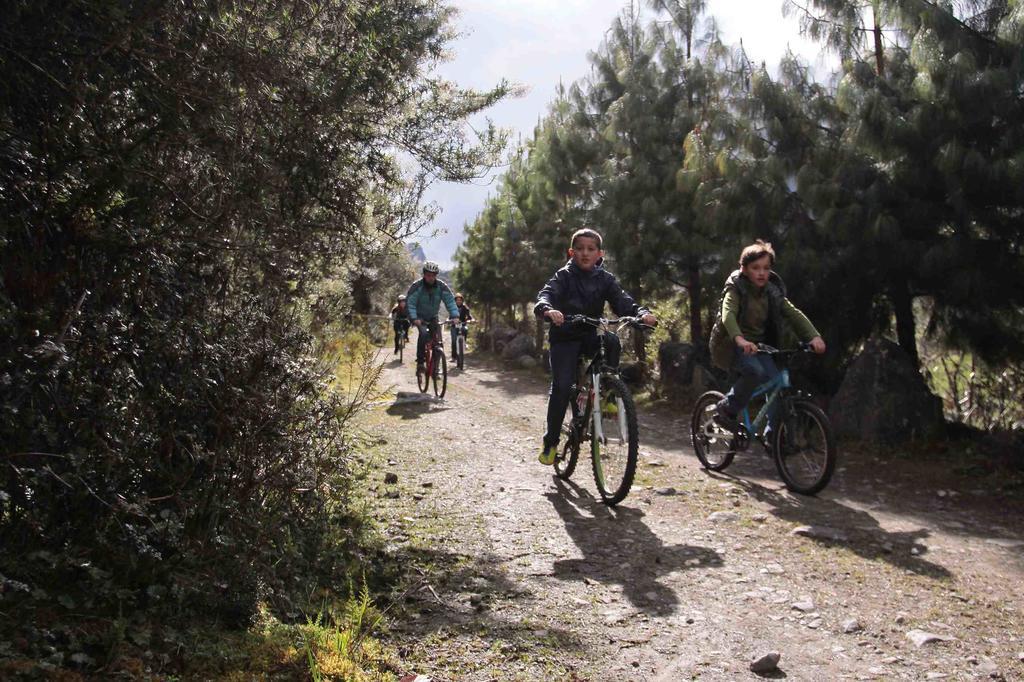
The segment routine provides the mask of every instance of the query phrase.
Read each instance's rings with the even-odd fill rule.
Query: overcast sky
[[[513,130],[513,139],[529,137],[539,117],[544,115],[560,80],[567,85],[591,72],[588,53],[597,49],[616,16],[629,4],[628,0],[449,0],[460,12],[455,25],[463,35],[449,45],[454,57],[439,70],[443,76],[464,86],[487,89],[504,78],[529,88],[526,95],[497,104],[485,114],[497,125]],[[800,36],[796,16],[782,17],[782,0],[709,0],[707,15],[716,17],[724,42],[737,45],[741,38],[749,56],[755,63],[764,59],[772,70],[788,47],[820,70],[827,70],[832,60],[822,62],[817,45]],[[444,269],[451,266],[455,249],[463,239],[463,224],[472,221],[482,208],[487,195],[494,190],[494,177],[469,185],[436,183],[426,197],[441,209],[432,227],[419,236],[428,259],[439,261]],[[434,238],[428,234],[435,229],[439,233]]]

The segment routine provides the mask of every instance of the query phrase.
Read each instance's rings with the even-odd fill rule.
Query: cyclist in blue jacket
[[[418,330],[417,349],[417,375],[424,370],[426,345],[430,338],[429,323],[437,319],[441,304],[443,301],[451,319],[458,320],[459,312],[451,289],[438,275],[440,268],[436,262],[426,261],[423,266],[422,277],[411,285],[406,296],[406,302],[410,318]]]

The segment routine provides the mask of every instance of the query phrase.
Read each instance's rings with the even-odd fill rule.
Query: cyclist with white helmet
[[[467,323],[475,320],[472,315],[469,307],[464,302],[464,296],[460,293],[456,293],[454,297],[459,314],[461,323]],[[451,358],[453,362],[457,362],[457,342],[460,331],[460,325],[452,325],[451,326],[451,341],[452,345],[451,352]]]
[[[408,338],[408,330],[411,323],[408,311],[407,298],[405,294],[400,294],[397,298],[397,302],[390,312],[390,316],[392,320],[395,333],[395,345],[394,354],[398,354],[400,337],[404,336],[406,341]]]
[[[422,278],[412,284],[407,293],[407,304],[409,316],[418,329],[417,354],[417,373],[422,372],[425,359],[426,345],[430,338],[429,323],[437,319],[440,306],[443,301],[451,319],[456,320],[460,317],[451,288],[438,275],[440,268],[436,262],[427,261],[423,264]]]

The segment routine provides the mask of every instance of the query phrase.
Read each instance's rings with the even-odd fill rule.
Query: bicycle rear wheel
[[[835,469],[837,456],[832,428],[827,416],[817,405],[805,400],[790,400],[784,407],[773,434],[772,443],[777,470],[789,490],[806,495],[812,495],[823,489],[829,482]]]
[[[722,471],[731,464],[735,455],[734,434],[717,424],[714,419],[717,409],[717,403],[723,399],[725,395],[716,391],[709,391],[700,396],[694,406],[691,418],[691,441],[698,459],[705,468],[712,471]]]
[[[437,349],[434,355],[435,361],[433,376],[433,389],[436,397],[443,398],[446,392],[447,380],[447,375],[446,358],[443,349]]]
[[[571,403],[562,428],[562,435],[564,439],[564,445],[556,457],[554,465],[556,475],[563,480],[568,480],[574,472],[578,462],[582,435],[579,427],[580,421],[576,419],[576,406]],[[574,394],[572,401],[576,399]]]
[[[591,448],[595,481],[604,504],[615,505],[626,497],[632,484],[636,469],[638,454],[638,430],[635,404],[632,395],[623,381],[617,377],[602,376],[600,394],[594,407],[594,425],[591,436]]]

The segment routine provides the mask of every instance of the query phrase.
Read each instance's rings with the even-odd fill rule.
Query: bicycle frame
[[[783,391],[791,387],[789,369],[784,367],[774,378],[757,387],[753,393],[751,399],[767,394],[766,401],[759,411],[755,418],[751,421],[749,407],[744,407],[740,414],[741,422],[749,434],[758,434],[762,433],[773,407],[779,399]]]
[[[619,321],[600,318],[597,324],[589,323],[596,327],[599,339],[598,349],[584,371],[578,375],[572,402],[574,418],[586,418],[585,413],[575,414],[579,407],[576,401],[583,388],[581,382],[584,377],[590,376],[594,399],[601,395],[601,375],[608,375],[617,374],[617,370],[606,365],[605,360],[606,355],[605,344],[606,333],[614,333],[610,328],[610,324]],[[602,423],[601,411],[592,404],[590,418],[592,425],[592,436],[598,444],[606,443]],[[625,413],[620,404],[618,413],[620,433],[626,432]],[[587,402],[591,401],[590,395]]]

